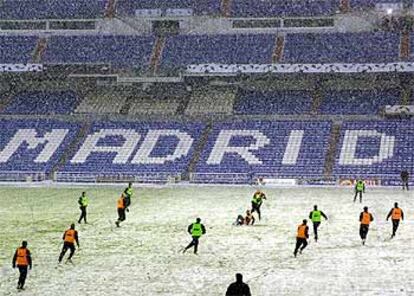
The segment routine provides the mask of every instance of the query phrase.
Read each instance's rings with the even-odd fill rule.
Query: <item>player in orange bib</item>
[[[70,249],[70,254],[67,260],[67,261],[72,263],[71,259],[73,256],[75,252],[75,241],[79,249],[79,246],[78,233],[75,229],[75,224],[71,224],[71,228],[65,231],[63,236],[64,244],[61,252],[59,256],[59,263],[61,262],[64,256],[68,249]]]
[[[296,257],[298,252],[301,254],[308,244],[307,240],[309,237],[309,228],[307,225],[307,221],[308,220],[304,219],[302,224],[298,226],[296,240],[296,244],[294,252],[294,256]]]
[[[363,212],[360,213],[359,222],[360,220],[360,231],[359,229],[360,236],[362,240],[362,244],[365,245],[366,240],[369,229],[369,226],[370,224],[374,219],[371,213],[368,212],[368,207],[365,206],[363,209]]]
[[[398,207],[398,203],[396,201],[394,204],[394,208],[391,209],[387,216],[386,220],[388,221],[391,216],[392,222],[392,226],[393,224],[391,239],[395,237],[396,233],[397,230],[399,226],[400,220],[404,220],[404,214],[401,208]]]
[[[27,241],[23,241],[22,246],[17,249],[16,250],[13,258],[13,262],[12,264],[14,269],[17,265],[20,274],[17,287],[18,290],[24,290],[24,286],[27,275],[28,267],[32,270],[32,262],[31,255],[29,249],[27,249]]]

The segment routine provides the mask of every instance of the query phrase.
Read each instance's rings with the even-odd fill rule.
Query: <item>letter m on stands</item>
[[[55,129],[49,132],[45,132],[43,136],[39,136],[35,129],[19,129],[14,135],[4,148],[0,152],[0,163],[7,163],[10,159],[22,145],[25,145],[25,149],[35,149],[42,145],[43,147],[37,156],[34,160],[35,163],[44,163],[48,162],[55,152],[59,147],[65,138],[68,132],[68,129]]]

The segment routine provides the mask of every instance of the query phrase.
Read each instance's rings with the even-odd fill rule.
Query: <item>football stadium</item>
[[[412,193],[414,161],[414,0],[0,0],[0,295],[144,295],[224,295],[229,296],[270,295],[414,295],[414,197]]]

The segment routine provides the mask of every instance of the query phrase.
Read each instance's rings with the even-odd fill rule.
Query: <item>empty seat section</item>
[[[75,108],[79,100],[78,96],[72,91],[49,92],[41,91],[33,91],[29,92],[24,92],[17,94],[7,106],[4,111],[4,113],[13,114],[70,114]]]
[[[287,16],[307,16],[330,15],[334,14],[335,12],[339,10],[339,0],[294,0],[296,1],[288,0],[268,0],[264,1],[246,0],[231,0],[231,15],[238,17],[264,17]]]
[[[343,90],[339,91],[335,90],[325,91],[323,95],[323,99],[320,108],[320,113],[325,114],[333,114],[344,115],[359,114],[374,115],[378,114],[381,109],[387,105],[393,105],[400,104],[401,99],[399,90],[384,90],[380,89],[376,90]]]
[[[111,64],[116,67],[145,68],[148,66],[154,43],[155,37],[151,36],[136,36],[128,35],[106,36],[107,35],[95,36],[53,36],[49,39],[46,51],[44,57],[44,62],[55,64],[76,64],[80,63],[91,64]]]
[[[0,134],[0,172],[41,172],[48,173],[59,160],[70,143],[75,137],[79,129],[79,125],[74,123],[62,122],[51,120],[8,120],[2,119],[0,122],[0,128],[2,132]]]
[[[270,63],[275,42],[275,36],[267,34],[247,34],[243,35],[180,35],[167,38],[166,44],[162,54],[161,65],[162,69],[183,68],[190,64],[206,64],[210,63],[229,64],[257,64]]]
[[[103,91],[96,94],[88,94],[80,103],[77,107],[75,111],[77,113],[86,113],[107,114],[115,114],[119,113],[128,97],[119,95],[115,92],[107,92]]]
[[[0,2],[0,19],[23,19],[27,20],[38,19],[89,19],[98,18],[103,16],[106,3],[106,0],[75,0],[77,1],[69,0],[4,0]]]
[[[336,159],[334,170],[334,176],[338,178],[354,178],[358,177],[367,178],[390,179],[399,180],[399,174],[404,168],[411,172],[414,170],[414,123],[410,121],[403,121],[370,121],[364,122],[360,121],[350,122],[346,122],[342,125],[339,145],[337,146]]]
[[[164,98],[166,99],[143,98],[136,98],[130,102],[129,114],[134,115],[172,115],[176,114],[178,108],[180,103],[179,99],[172,99]]]
[[[235,96],[235,91],[224,88],[212,88],[208,87],[194,90],[189,101],[186,109],[184,114],[191,115],[197,115],[220,114],[226,114],[228,115],[233,113],[233,107]]]
[[[285,40],[285,48],[282,62],[289,63],[365,63],[394,62],[399,60],[399,52],[400,36],[396,33],[377,32],[371,33],[332,33],[318,34],[310,33],[288,34]]]
[[[312,100],[309,91],[267,91],[245,90],[241,90],[238,95],[238,99],[234,109],[236,114],[283,114],[287,115],[292,114],[302,114],[307,113],[310,111],[312,104]]]
[[[218,181],[221,177],[233,176],[236,182],[239,175],[243,180],[248,175],[276,178],[293,178],[322,177],[323,173],[325,158],[331,126],[331,122],[318,122],[262,121],[241,121],[239,122],[227,122],[214,124],[213,128],[196,168],[196,178],[213,178]]]
[[[32,59],[32,55],[34,51],[38,37],[34,36],[0,36],[0,63],[30,63]]]
[[[186,171],[198,140],[205,125],[198,123],[140,122],[97,122],[92,125],[85,140],[77,146],[76,152],[67,162],[62,171],[73,173],[86,172],[97,175],[116,175],[129,174],[137,176],[143,174],[156,176],[161,174],[180,175]]]

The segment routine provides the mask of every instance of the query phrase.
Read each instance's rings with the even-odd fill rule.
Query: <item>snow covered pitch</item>
[[[25,291],[19,295],[203,295],[223,295],[237,272],[241,272],[255,295],[414,295],[414,195],[396,188],[368,188],[363,204],[353,203],[353,191],[348,188],[317,188],[263,189],[268,196],[262,207],[263,219],[254,226],[234,227],[232,221],[249,207],[254,187],[240,187],[192,187],[136,188],[131,209],[121,228],[115,228],[116,201],[123,187],[16,188],[0,186],[0,295],[15,295],[18,273],[10,267],[13,253],[23,240],[28,240],[34,263],[33,270],[29,273]],[[64,230],[79,217],[77,199],[83,189],[91,199],[89,209],[89,225],[78,225],[81,247],[73,258],[74,264],[57,265]],[[293,253],[297,225],[308,215],[315,203],[331,218],[319,228],[319,243],[312,241],[304,253],[295,259]],[[199,256],[190,251],[183,255],[178,251],[192,240],[185,230],[199,216],[207,229],[207,234],[200,239]],[[359,225],[358,218],[363,206],[367,204],[375,219],[371,226],[366,246],[362,246],[358,235]],[[391,222],[385,222],[386,215],[397,200],[407,219],[402,223],[395,239],[390,240]]]

